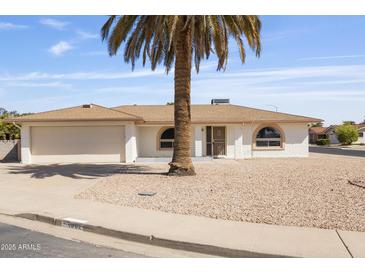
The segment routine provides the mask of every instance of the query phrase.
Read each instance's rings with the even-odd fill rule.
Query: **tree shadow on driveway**
[[[13,166],[9,168],[9,174],[30,174],[32,178],[36,178],[41,179],[49,177],[58,176],[56,175],[67,177],[74,179],[94,179],[103,177],[107,177],[116,174],[129,174],[152,175],[166,175],[168,172],[161,172],[161,170],[152,167],[139,165],[110,164],[109,164],[52,164],[48,165],[35,165],[17,166]]]

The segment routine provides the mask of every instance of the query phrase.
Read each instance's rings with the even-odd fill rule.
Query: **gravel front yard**
[[[259,159],[235,161],[231,160],[219,160],[211,162],[203,162],[194,164],[198,175],[194,177],[169,177],[158,173],[167,171],[167,165],[142,166],[130,171],[135,174],[117,174],[100,180],[92,187],[77,195],[77,199],[90,199],[119,205],[157,210],[175,213],[196,215],[240,221],[273,224],[304,226],[312,226],[322,228],[334,228],[346,230],[365,231],[365,189],[349,184],[348,180],[360,180],[365,181],[365,158],[361,158],[337,156],[324,156],[316,154],[308,158],[282,159]],[[136,194],[142,191],[158,192],[154,197],[143,197]],[[137,174],[141,172],[146,172],[146,174]]]

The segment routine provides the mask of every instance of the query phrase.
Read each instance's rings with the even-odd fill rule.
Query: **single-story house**
[[[357,125],[359,136],[358,140],[354,143],[359,144],[365,144],[365,123],[362,123]]]
[[[174,105],[127,105],[109,108],[94,104],[88,104],[69,108],[61,109],[8,119],[7,122],[11,122],[21,125],[21,156],[23,164],[38,163],[91,162],[111,162],[134,163],[139,159],[171,157],[173,152],[174,138]],[[257,157],[308,157],[308,124],[321,121],[321,119],[264,110],[229,104],[211,104],[191,105],[192,130],[191,151],[193,157],[218,157],[234,159]]]
[[[338,125],[331,125],[331,126],[327,128],[326,132],[325,132],[330,140],[330,143],[333,144],[338,144],[339,142],[337,138],[337,136],[335,132]],[[352,144],[365,144],[365,138],[364,134],[365,130],[365,124],[363,123],[359,124],[355,124],[352,126],[354,126],[358,129],[359,137],[357,141]]]
[[[330,144],[338,144],[339,142],[337,138],[336,131],[337,125],[332,125],[325,129],[324,133],[330,141]]]
[[[332,125],[328,127],[312,127],[309,129],[309,133],[310,143],[315,143],[319,139],[329,139],[331,144],[339,144],[336,133],[336,129],[339,125]],[[355,124],[353,125],[357,128],[359,135],[358,140],[352,144],[365,144],[365,123],[361,123],[359,124]]]
[[[309,143],[314,144],[318,141],[316,140],[327,139],[327,136],[325,132],[327,129],[327,127],[315,126],[309,128]]]

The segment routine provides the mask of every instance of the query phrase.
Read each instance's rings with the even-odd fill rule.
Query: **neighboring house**
[[[359,134],[359,137],[357,142],[354,143],[359,144],[365,144],[365,123],[360,123],[362,124],[358,124],[357,126]]]
[[[338,144],[339,142],[337,138],[336,131],[337,125],[332,125],[330,126],[326,129],[324,133],[326,134],[327,138],[328,139],[330,140],[330,144]]]
[[[327,128],[325,127],[321,127],[317,126],[319,127],[310,127],[309,130],[309,143],[314,144],[318,141],[316,140],[327,139],[327,136],[325,132]]]
[[[130,163],[147,158],[158,158],[171,157],[173,152],[174,138],[174,105],[132,105],[108,108],[93,104],[44,112],[21,117],[8,119],[7,122],[14,122],[21,125],[21,145],[22,163],[102,162],[121,162]],[[308,124],[322,121],[319,119],[263,110],[228,104],[191,105],[192,135],[192,146],[191,151],[193,157],[220,157],[232,159],[238,159],[256,157],[308,157]]]
[[[311,143],[315,144],[318,139],[329,139],[331,144],[339,144],[336,133],[336,129],[338,125],[332,125],[328,127],[312,127],[309,129],[310,143]],[[357,141],[352,144],[365,144],[365,123],[361,123],[359,124],[355,124],[354,126],[358,129],[359,135],[359,137]]]

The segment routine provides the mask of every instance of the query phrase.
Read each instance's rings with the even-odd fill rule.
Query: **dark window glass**
[[[359,137],[364,137],[364,132],[359,132]]]
[[[256,141],[256,146],[259,147],[267,147],[268,145],[268,141]]]
[[[206,130],[206,136],[207,142],[209,142],[210,144],[212,137],[212,133],[211,135],[212,128],[211,126],[207,126],[206,128],[207,132]]]
[[[173,142],[160,142],[160,147],[163,148],[173,148]]]
[[[263,128],[257,133],[256,138],[280,138],[280,135],[279,131],[271,127],[267,127]]]
[[[206,152],[207,156],[212,156],[212,128],[211,126],[207,126],[206,129]]]
[[[280,141],[269,141],[269,146],[280,146]]]
[[[161,138],[159,139],[174,139],[174,128],[168,128],[170,129],[166,129],[161,135]]]
[[[210,143],[208,144],[207,145],[206,150],[207,150],[206,154],[208,155],[206,156],[212,156],[212,144]]]

